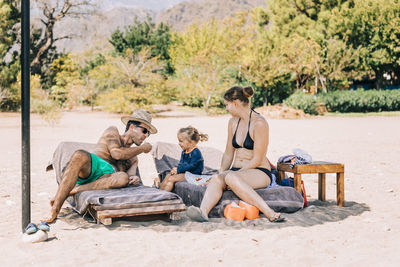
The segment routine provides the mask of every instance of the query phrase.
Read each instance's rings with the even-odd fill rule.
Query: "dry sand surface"
[[[299,147],[310,153],[314,159],[345,163],[345,208],[338,208],[335,204],[335,175],[327,175],[327,204],[317,201],[317,175],[305,175],[304,179],[311,206],[293,214],[284,214],[288,221],[280,224],[269,223],[264,217],[258,220],[240,223],[217,219],[202,224],[189,221],[183,213],[181,219],[172,223],[161,221],[145,222],[117,221],[110,226],[97,225],[79,216],[65,203],[57,222],[52,225],[48,242],[29,244],[21,242],[21,143],[20,114],[1,113],[0,118],[0,266],[23,266],[30,265],[63,266],[77,265],[92,266],[116,266],[122,264],[141,266],[336,266],[398,266],[400,259],[399,247],[400,243],[400,155],[400,117],[322,117],[299,120],[287,120],[269,119],[270,131],[270,142],[268,156],[274,164],[281,155],[291,154],[292,149]],[[45,167],[58,143],[62,141],[96,142],[107,125],[117,125],[122,132],[123,126],[117,115],[102,113],[69,112],[64,114],[59,124],[50,126],[36,115],[31,115],[31,180],[32,222],[38,222],[49,210],[49,202],[57,187],[53,171],[45,173]],[[228,116],[205,117],[196,116],[175,118],[155,118],[154,123],[159,129],[159,134],[150,137],[149,142],[163,141],[176,143],[177,128],[192,125],[209,134],[209,141],[203,145],[211,146],[223,150],[225,145]],[[140,171],[145,184],[151,185],[156,172],[151,155],[140,155]]]

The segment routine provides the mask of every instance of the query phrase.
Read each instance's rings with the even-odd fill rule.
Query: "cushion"
[[[294,212],[303,208],[304,201],[302,196],[294,188],[279,186],[255,190],[275,212]],[[158,142],[153,146],[152,155],[154,159],[156,168],[161,178],[166,176],[170,170],[178,165],[181,149],[178,145],[164,142]],[[207,187],[191,184],[183,181],[175,184],[173,192],[180,196],[185,204],[188,206],[193,205],[199,207]],[[217,173],[222,156],[222,152],[214,148],[199,146],[199,148],[202,153],[205,163],[205,167],[204,174],[213,174]],[[224,192],[220,200],[214,208],[209,212],[209,217],[223,217],[224,207],[231,202],[240,199],[231,191],[229,190]]]

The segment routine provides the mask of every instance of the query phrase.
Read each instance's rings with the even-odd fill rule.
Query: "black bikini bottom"
[[[268,175],[271,180],[272,180],[272,176],[271,171],[265,168],[264,168],[263,168],[258,167],[254,169],[257,169],[263,172]],[[235,171],[237,171],[241,169],[241,168],[232,167],[230,170]]]

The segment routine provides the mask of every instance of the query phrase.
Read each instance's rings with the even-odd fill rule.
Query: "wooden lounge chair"
[[[186,208],[181,198],[176,194],[156,189],[151,187],[145,186],[140,182],[140,186],[130,186],[118,189],[84,191],[77,194],[72,197],[68,197],[67,201],[75,211],[82,215],[86,213],[90,214],[97,222],[106,225],[111,224],[113,218],[160,214],[165,214],[169,215],[170,219],[174,219],[176,212],[184,211]],[[51,160],[46,169],[48,171],[54,169],[57,182],[60,183],[63,172],[71,156],[77,149],[82,149],[92,153],[96,145],[94,144],[71,142],[62,142],[56,149]]]

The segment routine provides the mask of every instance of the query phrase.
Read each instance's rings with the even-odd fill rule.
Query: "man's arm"
[[[150,152],[152,148],[151,144],[147,143],[143,143],[142,145],[135,147],[123,147],[121,142],[119,133],[116,127],[111,127],[106,130],[103,139],[107,147],[110,152],[111,157],[115,160],[127,160],[132,158],[142,153],[146,153]]]
[[[137,157],[135,157],[129,160],[130,165],[131,164],[127,171],[125,172],[128,174],[129,182],[130,185],[140,185],[142,184],[141,180],[137,175],[138,161]]]
[[[151,151],[152,147],[152,145],[148,143],[143,143],[142,145],[135,147],[118,147],[114,146],[109,150],[112,158],[116,160],[127,160],[136,156],[142,153],[147,153]]]

